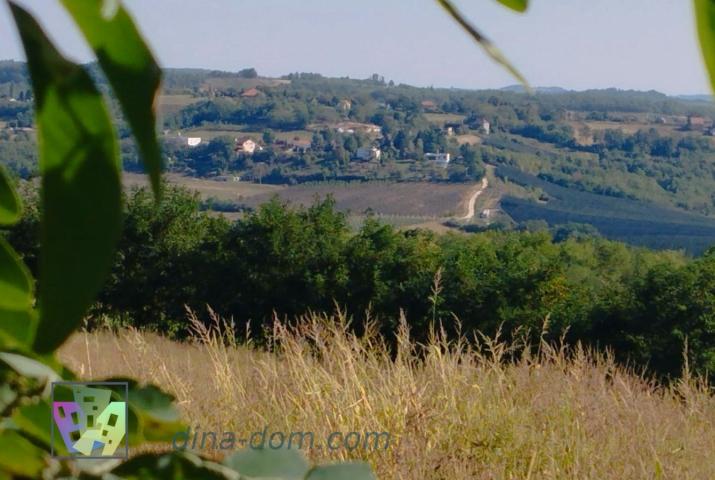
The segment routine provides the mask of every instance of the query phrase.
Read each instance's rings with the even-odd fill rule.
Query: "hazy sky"
[[[325,75],[364,78],[375,72],[395,81],[423,86],[480,88],[499,87],[516,83],[498,66],[489,60],[432,0],[125,0],[164,67],[197,67],[232,70],[253,66],[263,75],[275,76],[295,71],[317,72]],[[516,14],[490,0],[459,0],[457,5],[500,46],[533,85],[578,89],[616,87],[625,89],[656,90],[671,94],[706,93],[708,87],[698,47],[690,0],[534,0],[526,15]],[[84,62],[92,58],[56,0],[22,0],[38,17],[65,53]],[[0,58],[24,58],[5,3],[0,1]]]

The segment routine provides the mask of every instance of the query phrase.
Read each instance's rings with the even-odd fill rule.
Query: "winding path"
[[[480,188],[475,191],[470,198],[468,204],[468,210],[466,215],[458,219],[460,220],[468,220],[472,219],[475,215],[475,205],[478,198],[484,191],[488,186],[488,180],[486,174],[482,179]]]

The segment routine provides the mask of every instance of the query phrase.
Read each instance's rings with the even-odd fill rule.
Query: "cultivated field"
[[[267,427],[269,432],[313,431],[318,444],[332,432],[389,432],[391,445],[386,449],[311,449],[309,455],[316,461],[358,458],[371,462],[380,479],[702,479],[715,479],[715,398],[705,385],[687,376],[666,388],[619,368],[609,358],[577,349],[571,352],[543,345],[538,354],[515,353],[517,361],[505,362],[506,354],[520,350],[495,341],[484,341],[478,351],[462,343],[448,343],[436,336],[425,346],[411,342],[404,324],[397,334],[397,356],[389,354],[381,339],[372,333],[360,339],[346,332],[344,319],[310,318],[291,330],[277,324],[272,339],[274,354],[246,345],[235,345],[231,328],[217,320],[209,330],[196,323],[194,339],[180,344],[152,334],[129,331],[76,334],[64,347],[59,356],[82,378],[129,376],[158,384],[175,395],[186,422],[199,430],[232,431],[243,439]],[[221,456],[215,451],[203,451],[206,455]]]
[[[241,182],[208,180],[190,177],[170,173],[164,174],[163,178],[171,184],[181,185],[186,187],[191,190],[196,191],[205,199],[211,198],[224,201],[240,202],[259,195],[265,195],[270,196],[284,188],[280,186],[266,185],[257,184],[250,182]],[[140,187],[144,187],[148,186],[148,180],[146,175],[125,172],[123,175],[123,181],[125,188]]]
[[[457,184],[370,182],[334,183],[325,183],[304,184],[283,189],[276,192],[280,198],[295,204],[308,206],[312,204],[316,197],[323,197],[329,194],[335,198],[337,208],[342,211],[361,214],[367,210],[386,215],[400,215],[408,217],[448,217],[466,213],[466,202],[475,184]],[[274,192],[258,195],[248,198],[245,203],[254,207],[270,199]]]
[[[201,179],[174,174],[165,174],[165,179],[170,183],[184,186],[199,193],[205,199],[212,198],[225,201],[233,201],[254,208],[268,201],[277,194],[282,200],[298,205],[309,206],[313,204],[316,198],[323,198],[330,194],[334,197],[339,210],[360,215],[369,209],[377,214],[396,218],[405,217],[407,224],[421,223],[433,219],[465,214],[467,208],[466,202],[477,184],[456,184],[372,182],[325,182],[287,186],[265,185],[248,182],[241,182]],[[124,173],[124,183],[126,188],[147,186],[147,176],[139,174]]]

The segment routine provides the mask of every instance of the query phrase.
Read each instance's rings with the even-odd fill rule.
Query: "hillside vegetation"
[[[488,207],[498,216],[500,228],[512,228],[529,220],[545,220],[553,230],[570,221],[590,224],[604,236],[659,248],[676,248],[700,255],[714,240],[708,218],[715,214],[715,150],[712,139],[715,105],[705,99],[682,99],[651,92],[604,90],[580,92],[541,89],[533,97],[514,89],[479,91],[416,88],[392,83],[377,75],[364,80],[326,78],[316,74],[291,74],[279,79],[264,78],[251,68],[238,73],[177,69],[165,71],[164,91],[159,101],[161,139],[167,170],[188,177],[282,185],[311,184],[295,190],[285,189],[283,197],[304,203],[316,193],[334,192],[341,206],[340,185],[350,182],[418,182],[419,187],[386,197],[381,203],[386,214],[409,216],[438,216],[441,223],[455,215],[455,207],[431,209],[432,201],[420,195],[427,183],[477,184],[489,165],[515,169],[544,181],[543,190],[563,186],[570,201],[538,206],[529,203],[529,194]],[[24,64],[4,61],[0,65],[0,161],[19,176],[28,177],[36,173],[35,136],[31,93]],[[656,225],[657,234],[625,234],[622,224],[608,229],[601,220],[628,206],[631,199],[651,204],[630,219],[636,223],[650,221],[649,213],[666,209],[683,214],[694,228],[678,228],[680,221]],[[119,118],[122,160],[127,171],[142,171],[139,156],[126,124]],[[246,201],[242,198],[221,202],[218,211],[254,209],[265,196]],[[582,210],[577,198],[582,191],[605,198],[588,202],[592,212]],[[450,154],[449,164],[437,162],[433,154]],[[108,90],[95,65],[89,65],[103,89]],[[469,223],[484,226],[495,222],[476,218]],[[428,208],[411,208],[425,201]],[[355,208],[352,213],[362,216],[362,208]],[[594,215],[595,205],[605,206]]]

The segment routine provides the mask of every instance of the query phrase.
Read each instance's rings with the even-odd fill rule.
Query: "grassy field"
[[[308,318],[291,328],[276,324],[272,340],[274,353],[235,343],[231,327],[217,319],[210,328],[194,322],[195,338],[180,344],[152,334],[130,331],[76,334],[63,348],[59,355],[82,379],[130,376],[158,384],[175,395],[186,422],[199,430],[231,431],[244,438],[267,427],[268,432],[313,431],[316,445],[322,445],[330,432],[388,432],[390,445],[385,449],[312,449],[307,454],[320,462],[360,458],[371,463],[380,479],[715,479],[715,398],[706,385],[687,376],[666,388],[615,365],[610,358],[579,349],[569,350],[542,345],[538,354],[518,353],[520,348],[485,339],[477,349],[463,342],[449,343],[436,336],[426,345],[413,344],[404,325],[396,333],[398,353],[391,356],[380,337],[372,333],[360,338],[347,333],[344,318]],[[504,361],[508,353],[515,353],[516,361]],[[205,454],[218,457],[217,451],[203,450]]]
[[[466,117],[465,115],[454,114],[436,113],[425,113],[424,115],[426,119],[430,122],[435,124],[442,125],[446,123],[462,123]]]
[[[167,115],[179,112],[182,109],[189,105],[203,100],[201,99],[189,94],[178,94],[174,95],[160,95],[158,103],[158,111],[160,115]]]
[[[482,138],[475,134],[465,134],[461,135],[457,135],[456,138],[459,145],[469,144],[467,145],[477,145],[482,143]]]
[[[247,182],[241,182],[208,180],[183,176],[176,174],[165,174],[164,177],[169,183],[184,186],[191,190],[196,191],[204,198],[213,198],[218,200],[240,202],[261,195],[269,197],[286,187],[268,185],[264,185]],[[139,187],[143,187],[148,186],[148,181],[146,175],[125,172],[123,175],[123,181],[126,188]]]
[[[475,184],[441,184],[427,183],[353,182],[351,183],[326,183],[304,184],[286,188],[276,192],[282,199],[298,205],[311,205],[317,196],[323,197],[329,194],[334,196],[338,210],[360,214],[370,209],[379,214],[412,217],[448,217],[463,213],[466,209],[465,203]],[[246,201],[247,206],[255,206],[270,199],[274,192],[253,196]]]
[[[641,122],[625,122],[603,121],[572,121],[567,123],[574,129],[577,142],[582,145],[590,145],[594,142],[592,136],[583,134],[585,128],[593,132],[608,130],[619,130],[626,134],[632,135],[636,133],[640,130],[646,130],[655,129],[660,135],[667,136],[672,136],[678,138],[684,136],[687,132],[681,132],[678,126]]]

